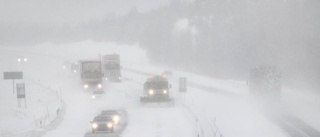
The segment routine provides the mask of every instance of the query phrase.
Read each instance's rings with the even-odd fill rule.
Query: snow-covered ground
[[[83,136],[91,130],[89,122],[104,109],[125,109],[128,113],[128,125],[121,135],[134,137],[153,136],[165,137],[190,136],[205,136],[222,135],[228,137],[271,137],[277,137],[290,136],[285,129],[271,119],[270,112],[265,111],[274,105],[262,105],[249,96],[247,87],[244,81],[223,80],[215,79],[186,72],[177,71],[165,66],[155,66],[149,63],[145,52],[136,45],[117,45],[113,43],[100,43],[89,41],[62,45],[43,44],[31,47],[0,47],[0,71],[13,71],[22,70],[24,74],[24,79],[15,82],[26,82],[27,102],[27,108],[17,108],[16,95],[12,93],[12,80],[1,80],[0,85],[1,89],[0,102],[1,109],[0,114],[0,136],[40,136],[44,134],[45,137]],[[79,76],[71,73],[70,69],[62,69],[63,63],[67,61],[72,62],[81,59],[97,59],[99,55],[104,55],[109,53],[120,53],[123,69],[123,75],[126,79],[121,83],[108,83],[104,85],[107,93],[102,100],[92,100],[89,92],[83,91]],[[320,131],[320,122],[317,117],[320,112],[318,95],[308,95],[284,87],[282,103],[278,108],[301,119],[309,125]],[[171,91],[175,99],[175,106],[167,107],[155,105],[143,106],[139,103],[139,95],[142,91],[142,84],[149,74],[160,74],[165,70],[171,70],[173,75],[169,80],[173,87]],[[178,93],[178,77],[187,77],[189,85],[187,94]],[[20,57],[28,57],[28,61],[19,63],[15,60]],[[56,118],[61,120],[54,125],[49,124]],[[44,127],[39,126],[40,121],[44,121]],[[57,111],[65,110],[65,114]],[[270,109],[274,111],[279,109]]]

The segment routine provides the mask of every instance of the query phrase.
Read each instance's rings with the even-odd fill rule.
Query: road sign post
[[[27,108],[26,100],[25,89],[25,84],[23,83],[18,83],[16,84],[17,90],[17,95],[18,103],[18,107],[21,107],[21,99],[24,99],[25,101],[25,108]]]
[[[179,91],[182,95],[183,93],[183,97],[185,101],[185,94],[187,91],[187,81],[186,77],[180,77],[179,80]]]
[[[15,92],[14,83],[15,81],[14,80],[17,79],[22,79],[23,77],[23,72],[4,72],[4,76],[3,74],[4,78],[4,80],[9,80],[7,79],[12,80],[13,80],[13,91],[13,95]]]
[[[187,81],[186,77],[180,77],[179,80],[179,92],[187,92]]]

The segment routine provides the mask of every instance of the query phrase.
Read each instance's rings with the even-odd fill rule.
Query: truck
[[[73,62],[75,63],[71,63],[71,72],[76,73],[79,71],[79,66],[77,62]]]
[[[258,68],[253,68],[250,72],[250,78],[248,81],[249,89],[249,93],[254,96],[266,99],[277,100],[279,100],[281,95],[281,73],[274,67],[256,67]]]
[[[87,60],[89,61],[80,61],[80,63],[78,63],[82,66],[80,66],[81,78],[84,88],[84,89],[88,89],[92,88],[94,89],[98,88],[102,88],[102,80],[103,74],[101,70],[101,61],[91,60]]]
[[[113,54],[108,54],[103,56],[102,58],[103,66],[103,70],[105,75],[105,79],[112,82],[120,82],[122,81],[121,72],[120,58],[119,54],[115,54],[115,53]]]
[[[170,97],[170,93],[169,88],[171,88],[171,86],[168,82],[168,78],[164,75],[155,75],[147,79],[143,85],[143,91],[141,95],[140,96],[140,100],[142,103],[151,102],[170,102],[174,100]]]

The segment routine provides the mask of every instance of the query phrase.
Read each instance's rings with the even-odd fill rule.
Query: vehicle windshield
[[[120,65],[116,63],[109,63],[111,64],[106,64],[105,67],[107,69],[120,69]]]
[[[150,89],[163,89],[168,88],[168,83],[163,81],[159,81],[155,82],[148,82],[147,87]]]
[[[115,76],[120,76],[120,71],[116,70],[112,71],[111,71],[106,75]]]
[[[98,121],[110,121],[112,119],[110,117],[106,116],[98,116],[100,117],[96,117],[95,116],[94,121],[100,122]]]
[[[101,66],[99,62],[83,62],[82,65],[82,71],[85,72],[89,72],[100,71],[101,70]]]
[[[101,76],[101,72],[99,71],[93,71],[95,72],[90,72],[82,73],[81,76],[83,78],[100,78]]]

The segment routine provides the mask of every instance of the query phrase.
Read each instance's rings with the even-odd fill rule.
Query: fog
[[[247,78],[249,70],[256,66],[275,66],[281,70],[285,83],[303,88],[309,87],[314,90],[319,88],[319,49],[319,2],[314,0],[294,0],[290,1],[280,0],[257,1],[253,0],[229,1],[211,1],[207,0],[187,1],[149,1],[137,0],[127,1],[123,0],[117,1],[91,1],[87,0],[61,1],[44,1],[40,0],[26,1],[1,1],[0,21],[1,25],[1,45],[29,45],[48,42],[55,43],[75,42],[90,39],[97,41],[109,41],[119,43],[138,44],[147,50],[150,57],[154,62],[192,71],[203,74],[229,79],[236,79],[243,80]],[[179,24],[182,19],[185,23]]]
[[[108,52],[123,52],[128,60],[138,56],[137,60],[144,58],[139,56],[144,53],[151,66],[134,66],[140,63],[127,65],[143,74],[152,69],[157,72],[161,68],[168,68],[178,71],[183,75],[191,76],[195,80],[190,80],[194,85],[193,97],[187,96],[189,105],[197,107],[203,105],[193,102],[194,98],[201,100],[204,96],[208,97],[206,101],[199,101],[210,103],[220,109],[207,111],[216,115],[227,121],[223,108],[219,105],[215,104],[219,101],[209,101],[213,98],[233,104],[238,101],[244,106],[250,103],[236,97],[234,102],[233,96],[218,94],[225,91],[239,94],[247,93],[248,89],[245,85],[250,76],[250,70],[257,67],[266,66],[275,67],[281,74],[282,91],[285,95],[283,99],[288,108],[292,109],[297,105],[297,111],[309,109],[304,116],[319,111],[310,106],[306,107],[304,103],[308,101],[314,95],[319,95],[320,81],[320,1],[316,0],[190,0],[62,0],[1,0],[0,5],[0,46],[3,50],[0,54],[5,55],[20,49],[27,49],[39,55],[49,54],[56,57],[57,49],[61,50],[59,54],[75,54],[71,60],[83,59],[80,54],[91,54],[91,57],[96,57],[98,53],[105,53],[103,46],[108,47]],[[199,92],[207,90],[213,91],[219,96],[197,94],[198,89]],[[144,79],[132,74],[131,79]],[[134,48],[139,48],[139,52],[130,54],[130,51],[135,52]],[[53,51],[42,49],[48,45]],[[232,106],[230,111],[234,112],[236,107]],[[318,96],[310,100],[316,102]],[[224,127],[228,127],[226,123],[221,122]],[[268,122],[264,122],[266,127],[270,126]],[[189,111],[198,110],[189,107]],[[47,53],[38,53],[38,51],[44,51]],[[197,84],[197,80],[204,80]],[[132,58],[127,56],[135,54]],[[119,91],[124,89],[116,87]],[[320,125],[316,120],[315,125]],[[152,67],[160,67],[156,70]],[[69,49],[63,50],[64,46]]]
[[[0,22],[11,23],[23,22],[24,23],[41,23],[58,25],[69,24],[78,24],[82,22],[94,21],[98,21],[109,15],[121,15],[125,14],[130,11],[131,8],[136,7],[139,11],[143,12],[147,12],[162,5],[167,4],[169,0],[130,0],[119,0],[115,1],[111,0],[70,0],[66,1],[62,0],[32,0],[28,1],[20,0],[4,0],[0,2],[0,15],[1,17]]]

